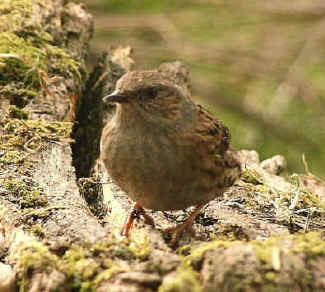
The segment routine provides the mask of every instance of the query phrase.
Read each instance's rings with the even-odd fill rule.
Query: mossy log
[[[92,30],[92,20],[81,5],[62,0],[5,0],[0,3],[0,124],[0,291],[113,291],[295,291],[325,289],[325,243],[324,239],[325,215],[324,182],[309,173],[285,178],[277,175],[285,166],[284,159],[278,155],[261,163],[255,151],[239,151],[244,176],[221,199],[210,202],[198,217],[191,231],[184,233],[177,249],[170,248],[163,232],[164,228],[183,221],[189,210],[164,213],[147,211],[155,220],[155,228],[143,224],[141,220],[137,220],[129,239],[123,238],[120,233],[132,204],[124,194],[114,186],[96,160],[99,149],[99,136],[103,123],[109,119],[112,108],[102,111],[101,96],[114,88],[115,81],[130,67],[129,49],[119,51],[121,56],[104,54],[87,80],[84,62]],[[187,68],[179,62],[163,64],[158,70],[179,83],[186,91],[190,90]]]

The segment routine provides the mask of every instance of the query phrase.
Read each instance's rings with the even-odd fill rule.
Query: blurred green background
[[[133,57],[136,62],[136,69],[148,69],[157,67],[160,63],[166,61],[181,60],[190,67],[193,95],[195,100],[205,106],[219,118],[225,121],[231,130],[233,143],[236,148],[256,149],[263,159],[279,153],[287,158],[289,172],[303,172],[301,157],[304,152],[310,169],[316,175],[325,177],[325,129],[325,0],[303,0],[288,1],[228,0],[83,0],[87,8],[94,15],[95,27],[94,39],[91,44],[90,62],[94,60],[94,56],[110,46],[129,45],[134,49]]]

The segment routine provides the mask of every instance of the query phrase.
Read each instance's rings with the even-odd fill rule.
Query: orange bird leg
[[[141,214],[145,220],[145,222],[146,224],[154,226],[154,222],[151,216],[148,215],[143,208],[139,203],[136,203],[134,206],[132,211],[129,216],[128,220],[123,229],[124,229],[124,232],[122,232],[126,237],[129,235],[129,231],[130,231],[133,224],[134,219],[139,217]]]
[[[172,232],[171,240],[169,244],[172,247],[174,247],[176,243],[178,238],[186,228],[191,226],[193,223],[198,214],[205,204],[200,204],[196,206],[194,210],[191,214],[185,221],[184,223],[176,225],[177,226],[170,227],[164,230],[164,232],[168,233]]]

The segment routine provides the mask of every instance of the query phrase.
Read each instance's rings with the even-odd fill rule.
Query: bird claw
[[[131,229],[135,218],[137,218],[141,215],[144,219],[146,224],[150,225],[154,227],[155,226],[154,221],[151,216],[148,215],[143,208],[143,207],[136,203],[132,211],[129,216],[127,223],[124,226],[122,230],[121,234],[127,237],[128,237],[129,233]]]
[[[195,219],[204,205],[205,204],[198,204],[190,216],[186,219],[184,223],[171,227],[165,229],[164,232],[165,233],[172,233],[170,243],[169,241],[169,246],[173,248],[176,244],[179,237],[183,232],[184,230],[192,225]]]
[[[164,231],[165,235],[167,233],[172,233],[171,238],[171,239],[169,242],[169,246],[173,248],[176,244],[178,240],[178,239],[185,229],[190,226],[186,221],[184,223],[171,227],[165,229]]]

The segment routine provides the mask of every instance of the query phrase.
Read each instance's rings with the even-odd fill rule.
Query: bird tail
[[[242,169],[240,161],[239,152],[235,150],[231,149],[229,149],[225,152],[224,157],[225,168],[224,171],[224,177],[225,185],[228,187],[234,184],[234,182],[240,178],[241,177]]]

